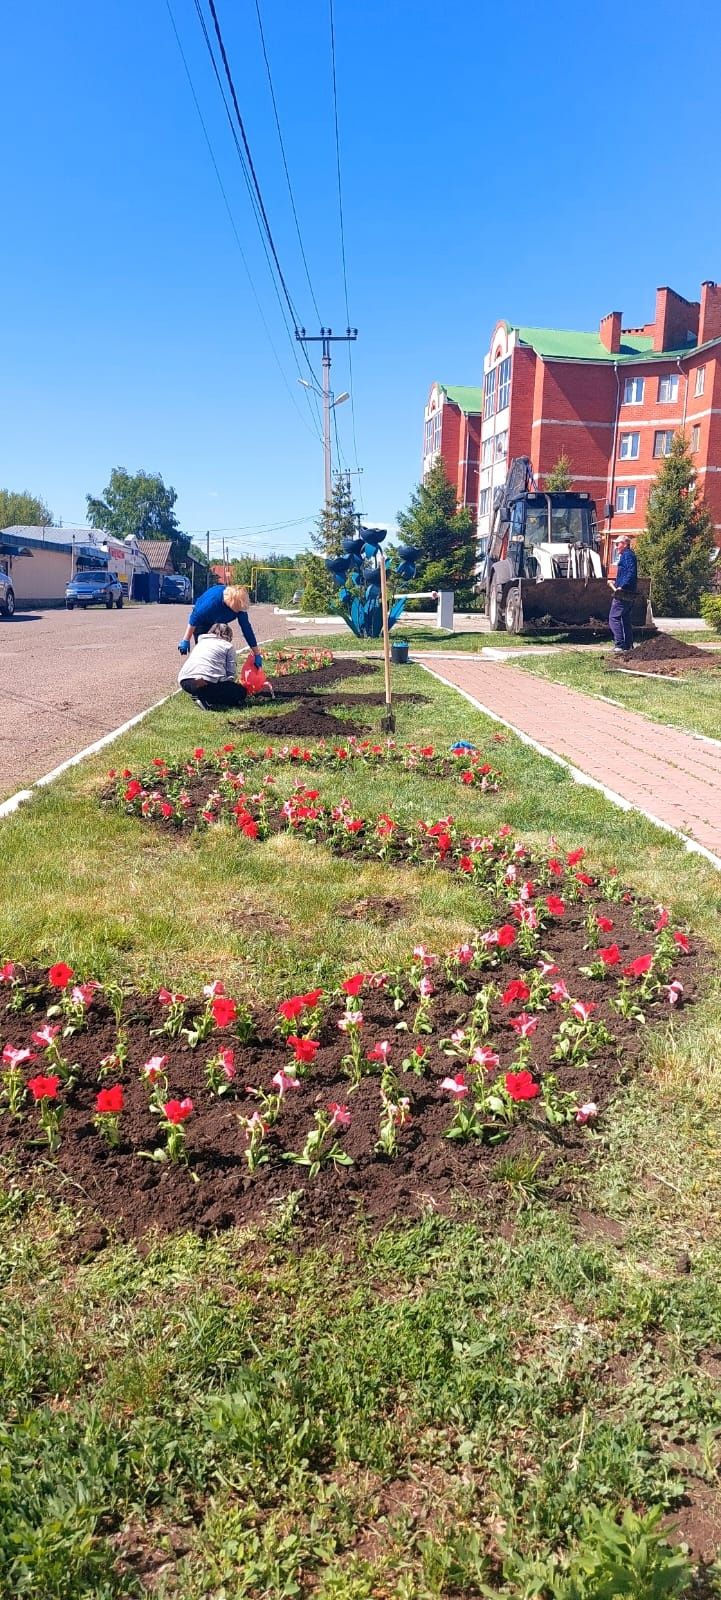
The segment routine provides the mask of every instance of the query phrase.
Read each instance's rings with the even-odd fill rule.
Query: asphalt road
[[[108,611],[104,608],[68,611],[53,609],[17,613],[13,619],[0,618],[0,692],[1,698],[0,799],[22,788],[167,694],[175,687],[180,663],[176,647],[187,620],[187,607],[152,605]],[[287,630],[284,618],[276,617],[271,606],[256,606],[250,614],[259,642],[283,635]],[[238,630],[233,628],[241,647],[243,642]]]

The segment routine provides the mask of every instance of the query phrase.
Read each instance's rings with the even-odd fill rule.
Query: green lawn
[[[402,618],[393,630],[391,641],[408,640],[413,654],[426,650],[459,651],[475,653],[488,646],[510,649],[533,648],[566,643],[566,634],[544,634],[513,636],[505,632],[477,631],[473,630],[452,632],[405,622]],[[334,651],[382,652],[382,642],[377,639],[357,639],[348,628],[340,632],[302,635],[292,641],[294,645],[307,644],[316,647],[324,646]]]
[[[593,864],[618,864],[637,889],[708,941],[708,998],[682,1013],[676,1029],[649,1036],[648,1073],[625,1086],[598,1136],[598,1160],[584,1177],[568,1172],[568,1205],[553,1209],[532,1183],[524,1206],[511,1191],[501,1232],[473,1210],[453,1224],[434,1214],[374,1238],[350,1222],[341,1249],[302,1249],[288,1205],[263,1232],[150,1242],[147,1252],[112,1244],[90,1261],[73,1262],[74,1194],[30,1201],[8,1178],[0,1212],[3,1479],[0,1497],[0,1593],[49,1600],[111,1600],[122,1594],[191,1600],[387,1600],[501,1593],[516,1600],[599,1600],[599,1594],[721,1596],[721,1566],[712,1566],[699,1587],[605,1588],[579,1569],[607,1546],[609,1533],[585,1520],[594,1506],[613,1515],[655,1507],[686,1525],[685,1491],[711,1522],[720,1515],[721,1405],[717,1375],[721,1313],[721,986],[721,880],[670,835],[612,805],[513,739],[492,742],[495,725],[413,667],[396,672],[397,684],[428,694],[429,705],[398,708],[398,735],[445,747],[461,736],[489,749],[506,782],[495,797],[399,772],[319,772],[318,787],[374,811],[386,806],[410,819],[448,814],[480,830],[506,820],[529,841],[585,844]],[[351,970],[393,964],[420,939],[438,949],[473,930],[479,897],[454,877],[339,859],[286,835],[255,846],[223,832],[181,841],[97,804],[108,752],[4,822],[0,952],[187,987],[221,975],[234,993],[275,995],[290,980],[331,982]],[[177,697],[111,749],[114,768],[224,743],[228,724]],[[378,892],[403,900],[405,917],[390,927],[337,920],[339,906]],[[257,933],[242,925],[255,907],[282,916],[286,931]],[[563,1552],[570,1552],[566,1578],[553,1573]]]
[[[515,663],[534,674],[593,695],[607,697],[628,709],[638,711],[655,721],[672,725],[715,738],[721,738],[721,657],[718,658],[719,672],[707,677],[696,672],[690,673],[685,681],[620,673],[606,665],[605,661],[584,651],[575,651],[557,656],[538,657]]]

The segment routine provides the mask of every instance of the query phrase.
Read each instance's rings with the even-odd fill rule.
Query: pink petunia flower
[[[586,1102],[577,1109],[575,1121],[579,1124],[584,1125],[591,1121],[595,1120],[598,1114],[598,1106],[593,1102]]]
[[[449,1076],[443,1079],[440,1085],[441,1089],[451,1094],[457,1099],[462,1099],[468,1095],[469,1089],[462,1075],[459,1074],[455,1076]]]

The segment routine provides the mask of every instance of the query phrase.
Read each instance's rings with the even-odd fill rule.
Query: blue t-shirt
[[[635,593],[637,586],[637,559],[633,550],[629,548],[624,550],[619,559],[615,581],[616,588],[625,591],[630,594]]]
[[[189,616],[189,625],[199,634],[207,633],[212,626],[219,622],[232,622],[236,620],[249,647],[257,651],[257,641],[247,613],[243,611],[236,613],[223,601],[224,585],[217,584],[205,591],[197,600]]]

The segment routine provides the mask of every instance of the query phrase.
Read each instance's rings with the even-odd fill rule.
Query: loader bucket
[[[548,619],[554,623],[570,626],[582,626],[592,622],[607,627],[612,591],[606,579],[592,578],[587,581],[571,579],[549,579],[539,582],[521,582],[524,625],[537,624]],[[649,601],[650,579],[640,579],[631,616],[632,625],[639,628],[652,624]]]

